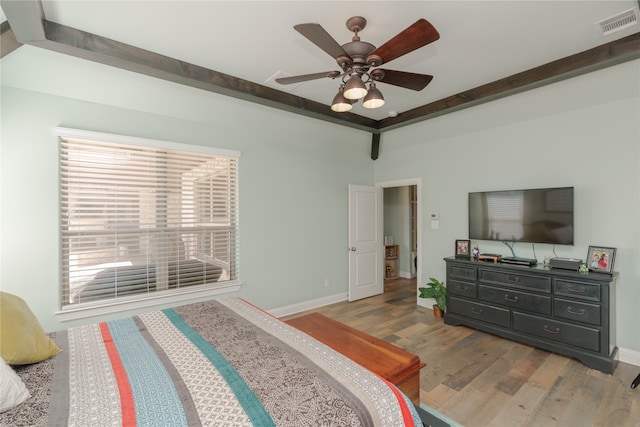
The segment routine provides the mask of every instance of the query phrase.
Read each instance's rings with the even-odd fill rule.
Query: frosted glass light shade
[[[351,110],[353,107],[351,101],[343,95],[344,88],[345,87],[341,86],[338,92],[335,96],[332,102],[331,109],[336,112],[345,112]]]
[[[346,84],[344,90],[344,96],[349,99],[359,99],[363,97],[367,94],[367,90],[365,85],[359,75],[353,74],[349,79]]]
[[[363,107],[370,109],[378,108],[385,104],[384,98],[381,92],[377,88],[374,83],[371,83],[369,90],[363,101]]]

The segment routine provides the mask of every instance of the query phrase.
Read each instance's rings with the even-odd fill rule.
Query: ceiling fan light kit
[[[385,101],[383,96],[381,92],[377,88],[374,82],[371,82],[369,88],[368,92],[363,101],[363,107],[370,109],[378,108],[384,105]]]
[[[380,82],[417,91],[422,90],[432,80],[433,76],[400,71],[378,69],[374,68],[435,41],[440,37],[436,29],[425,19],[420,19],[378,48],[370,43],[361,41],[358,33],[365,28],[367,22],[365,18],[357,16],[348,19],[346,23],[347,28],[354,33],[352,41],[341,45],[318,24],[312,23],[294,25],[294,29],[335,59],[342,71],[330,71],[275,79],[280,84],[291,84],[326,77],[333,79],[341,76],[342,83],[331,105],[332,111],[343,112],[351,110],[354,102],[363,98],[363,108],[380,108],[386,101],[374,82]],[[369,91],[365,86],[369,82]]]
[[[338,92],[335,96],[332,102],[331,109],[336,112],[344,112],[348,111],[352,109],[352,101],[346,98],[343,93],[344,89],[344,85],[340,85]]]
[[[367,90],[365,85],[361,78],[358,74],[354,73],[347,81],[344,87],[344,96],[349,99],[356,100],[362,98],[367,94]]]

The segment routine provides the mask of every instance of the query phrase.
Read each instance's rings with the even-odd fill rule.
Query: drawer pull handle
[[[472,307],[471,310],[472,313],[477,314],[481,314],[483,313],[483,309],[476,309]]]
[[[459,275],[468,276],[470,272],[468,271],[470,270],[459,270],[458,273]]]
[[[569,291],[577,293],[584,293],[586,292],[586,288],[584,287],[578,288],[574,288],[573,285],[569,285],[568,287]]]
[[[513,283],[518,283],[519,281],[519,277],[515,276],[511,276],[507,275],[505,277],[505,281]]]
[[[548,329],[548,327],[546,324],[544,327],[545,332],[551,333],[554,334],[560,334],[560,328],[557,327],[553,330]]]
[[[582,316],[586,314],[586,310],[585,309],[581,309],[578,311],[574,311],[571,306],[567,307],[567,311],[572,314],[577,315],[578,315]]]
[[[468,291],[469,288],[467,286],[463,286],[459,285],[455,288],[459,291],[463,291],[464,292]]]
[[[507,301],[514,302],[518,302],[519,298],[518,296],[514,296],[512,297],[505,293],[504,298]]]

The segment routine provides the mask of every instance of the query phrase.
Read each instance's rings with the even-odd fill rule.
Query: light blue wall
[[[346,292],[348,276],[347,234],[348,184],[373,184],[373,162],[370,158],[370,134],[246,102],[177,85],[25,46],[2,59],[1,139],[1,246],[0,285],[2,290],[19,295],[27,301],[47,330],[62,329],[79,322],[59,323],[53,313],[59,308],[58,177],[57,140],[54,129],[59,126],[240,150],[240,246],[242,291],[238,294],[267,310]],[[327,277],[332,285],[325,287]]]
[[[440,212],[440,230],[423,226],[422,283],[429,277],[444,277],[443,257],[451,255],[454,240],[466,234],[466,196],[469,191],[573,185],[576,189],[576,246],[556,246],[557,256],[584,258],[588,245],[616,246],[618,346],[640,353],[640,279],[640,82],[640,61],[631,62],[383,134],[379,160],[369,160],[370,134],[41,50],[25,45],[1,60],[0,228],[0,288],[26,298],[48,331],[71,325],[58,323],[53,314],[58,307],[57,289],[59,280],[57,154],[55,127],[60,126],[241,150],[240,198],[242,295],[267,310],[347,291],[347,186],[422,177],[423,218],[430,212]],[[508,253],[505,246],[479,241],[482,251]],[[535,245],[538,259],[553,255],[550,245]],[[529,245],[516,245],[518,256],[533,256]],[[325,288],[325,279],[330,277],[332,286]]]
[[[382,134],[379,159],[375,163],[375,181],[380,182],[422,177],[423,219],[432,211],[440,214],[440,229],[434,230],[423,223],[422,284],[430,277],[445,278],[445,265],[442,259],[453,254],[454,240],[468,236],[467,211],[467,193],[473,191],[566,186],[575,186],[575,246],[555,246],[557,256],[585,259],[589,245],[617,247],[615,270],[620,272],[616,283],[617,303],[618,345],[632,351],[640,351],[640,199],[640,60],[623,64]],[[480,251],[510,255],[509,249],[501,243],[479,241]],[[552,245],[534,245],[538,260],[554,256]],[[534,257],[531,244],[515,244],[517,256]]]

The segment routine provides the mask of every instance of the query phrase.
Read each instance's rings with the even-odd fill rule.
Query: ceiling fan
[[[294,29],[335,59],[342,71],[330,71],[280,78],[274,80],[283,85],[297,83],[322,78],[342,78],[342,82],[331,106],[332,110],[339,112],[349,111],[354,103],[363,98],[363,107],[368,108],[378,108],[384,104],[384,98],[376,86],[376,81],[417,91],[421,90],[431,82],[434,76],[407,72],[376,68],[439,39],[440,35],[434,27],[425,19],[420,19],[381,46],[376,48],[373,44],[361,41],[358,33],[364,29],[367,22],[365,18],[357,16],[347,19],[346,26],[354,34],[352,41],[341,45],[317,23],[307,23],[295,25]],[[365,87],[369,82],[369,90]]]

